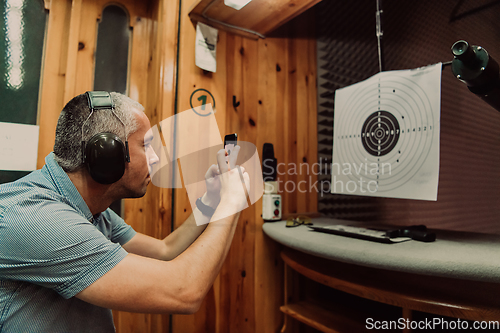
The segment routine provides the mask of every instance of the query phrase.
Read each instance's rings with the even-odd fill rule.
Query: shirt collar
[[[66,198],[70,205],[76,209],[89,221],[93,220],[93,216],[91,212],[86,203],[72,182],[66,173],[59,165],[55,159],[53,151],[50,154],[46,156],[45,161],[46,164],[42,170],[47,176],[49,176],[60,195]]]

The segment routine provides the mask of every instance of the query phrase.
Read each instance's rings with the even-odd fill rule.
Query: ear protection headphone
[[[83,163],[87,168],[92,178],[97,182],[103,184],[111,184],[119,180],[124,175],[126,162],[130,162],[128,143],[124,124],[114,111],[114,104],[109,93],[100,91],[95,91],[86,93],[89,107],[91,112],[82,125],[82,159]],[[124,127],[125,141],[125,145],[116,134],[108,132],[97,133],[87,142],[83,140],[84,129],[86,124],[94,112],[108,112],[105,110],[110,110]]]

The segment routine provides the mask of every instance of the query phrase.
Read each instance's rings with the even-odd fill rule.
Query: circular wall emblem
[[[193,111],[200,116],[207,116],[211,114],[210,109],[206,107],[207,103],[212,105],[212,110],[215,110],[215,100],[212,94],[208,90],[200,88],[193,91],[190,97],[190,105]],[[198,108],[198,112],[196,109],[194,108]]]

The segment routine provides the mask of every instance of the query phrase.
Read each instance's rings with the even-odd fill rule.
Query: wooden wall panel
[[[129,93],[130,97],[140,102],[144,107],[152,126],[174,114],[175,91],[174,86],[176,71],[177,20],[178,6],[176,2],[160,0],[138,10],[131,14],[131,19],[133,23],[133,39],[132,43]],[[147,194],[141,199],[125,199],[125,219],[127,223],[133,226],[136,231],[161,239],[165,237],[171,232],[172,200],[172,190],[150,185]],[[160,332],[168,332],[170,324],[170,314],[140,314],[114,311],[116,331],[122,333],[143,332],[147,333]],[[131,5],[137,6],[138,2],[131,2]]]
[[[220,31],[217,46],[217,73],[205,72],[195,66],[194,51],[195,26],[187,17],[187,11],[192,4],[187,1],[182,3],[180,47],[178,113],[190,108],[189,97],[194,90],[200,88],[209,90],[216,99],[216,117],[221,135],[237,132],[240,140],[254,143],[261,155],[264,142],[274,143],[277,160],[282,163],[281,171],[287,170],[289,164],[306,164],[317,160],[316,95],[316,50],[314,31],[299,32],[302,26],[314,21],[310,14],[303,15],[275,35],[263,40],[253,40]],[[185,332],[275,332],[281,327],[283,318],[278,309],[283,302],[282,283],[283,267],[279,258],[277,245],[263,235],[261,214],[262,204],[261,200],[242,212],[229,254],[220,274],[199,312],[193,315],[174,315],[172,331],[176,333]],[[317,210],[317,192],[309,192],[309,183],[315,181],[315,175],[302,173],[280,176],[282,183],[288,181],[290,190],[303,180],[304,193],[286,192],[282,187],[285,205],[284,214],[312,212]],[[191,212],[185,189],[175,189],[175,227],[179,226]],[[233,95],[240,106],[233,108]]]
[[[195,89],[204,88],[212,93],[216,101],[216,118],[221,133],[238,132],[240,140],[255,143],[260,155],[264,142],[274,143],[277,159],[285,165],[307,163],[316,159],[316,92],[314,72],[316,55],[313,36],[303,36],[295,40],[299,25],[310,23],[311,18],[306,15],[291,23],[278,34],[263,40],[251,40],[220,31],[217,47],[218,55],[217,73],[208,73],[196,67],[194,61],[194,45],[195,27],[188,17],[190,1],[152,0],[148,2],[120,0],[120,4],[129,12],[133,29],[129,86],[129,95],[144,105],[153,126],[162,120],[179,112],[189,109],[189,97]],[[230,253],[220,274],[199,311],[193,315],[174,315],[172,324],[169,315],[134,314],[114,311],[117,332],[168,332],[171,324],[173,332],[275,332],[282,325],[282,316],[279,311],[282,300],[283,267],[278,255],[280,247],[263,235],[261,214],[262,204],[260,200],[242,213]],[[41,106],[41,130],[40,153],[39,166],[43,166],[43,157],[52,150],[55,127],[58,115],[65,103],[75,95],[92,88],[96,31],[96,22],[106,1],[102,0],[52,0],[46,2],[50,9]],[[161,239],[171,232],[171,218],[174,214],[174,228],[179,226],[191,212],[185,189],[176,189],[174,199],[171,190],[151,187],[142,199],[125,200],[125,220],[136,230]],[[285,214],[315,211],[316,193],[283,193]],[[279,179],[296,184],[302,180],[310,182],[308,175],[285,175]],[[180,39],[177,39],[179,3],[181,3]],[[233,94],[241,104],[236,109],[232,105]],[[177,65],[177,50],[179,46],[180,52]]]
[[[254,332],[256,317],[255,313],[254,288],[255,275],[254,270],[256,222],[254,214],[255,206],[250,206],[241,213],[230,251],[221,272],[225,276],[224,283],[221,287],[221,304],[225,304],[224,311],[221,315],[219,328],[221,332]],[[226,133],[238,132],[238,140],[250,142],[256,144],[257,129],[255,125],[258,121],[257,107],[258,101],[259,64],[258,53],[259,45],[257,41],[231,35],[227,41],[228,58],[233,58],[227,62],[232,64],[232,68],[228,68],[228,77],[227,94],[231,99],[233,94],[240,103],[237,108],[229,107],[226,111]]]
[[[65,103],[77,94],[93,89],[93,80],[97,20],[108,0],[53,0],[45,2],[49,12],[49,19],[41,90],[40,133],[38,167],[43,167],[44,157],[52,150],[58,116]],[[124,7],[129,14],[133,35],[130,57],[129,94],[132,98],[142,103],[153,125],[174,114],[175,88],[178,3],[174,1],[155,0],[149,1],[120,0],[112,2]],[[146,196],[140,199],[125,200],[125,220],[136,230],[161,239],[170,233],[171,209],[171,189],[161,189],[151,186]],[[114,311],[115,324],[119,332],[164,332],[169,330],[169,315],[134,314]]]
[[[218,61],[217,66],[217,73],[206,72],[195,66],[194,50],[195,44],[195,27],[189,19],[188,14],[191,5],[190,1],[182,1],[179,46],[179,62],[178,67],[179,75],[176,113],[179,113],[191,109],[190,102],[190,96],[196,89],[206,89],[212,94],[215,100],[215,115],[220,132],[223,132],[225,108],[225,98],[224,90],[226,85],[225,78],[224,35],[220,33],[217,48]],[[218,303],[217,291],[220,282],[216,280],[214,287],[210,290],[199,311],[193,315],[172,315],[172,332],[214,332],[216,326]],[[174,228],[180,226],[192,212],[185,188],[175,190],[174,224]]]
[[[258,72],[260,77],[265,79],[260,81],[258,87],[259,100],[257,105],[258,117],[256,121],[258,133],[256,145],[261,153],[263,144],[267,142],[277,144],[283,141],[285,125],[272,127],[266,124],[282,124],[285,114],[281,111],[286,109],[285,95],[286,83],[282,78],[285,71],[285,65],[288,53],[282,52],[287,42],[285,38],[267,38],[259,45],[258,60]],[[283,319],[281,313],[275,310],[283,304],[283,266],[279,254],[279,245],[261,232],[263,221],[261,217],[262,207],[262,199],[254,205],[255,232],[254,263],[254,291],[255,313],[256,319],[254,332],[277,332]],[[274,153],[280,162],[284,160],[279,157],[278,148]]]

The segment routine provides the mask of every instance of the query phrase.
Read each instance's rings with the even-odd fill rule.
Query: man
[[[141,105],[121,94],[113,93],[108,95],[115,109],[91,111],[92,95],[88,93],[76,97],[65,106],[58,121],[54,151],[46,157],[46,166],[13,183],[0,185],[0,332],[114,332],[111,309],[138,312],[163,313],[191,313],[196,312],[222,266],[230,246],[239,215],[230,212],[240,211],[246,203],[238,169],[234,166],[239,148],[234,150],[227,165],[224,149],[217,153],[218,166],[211,166],[206,175],[207,190],[199,206],[182,225],[162,241],[136,232],[107,207],[117,199],[143,196],[150,181],[150,167],[159,161],[151,146],[150,125]],[[82,141],[89,142],[95,133],[110,132],[121,142],[127,141],[130,162],[126,162],[123,175],[113,183],[96,181],[87,163],[82,163]],[[209,225],[196,226],[195,219],[211,220]],[[242,170],[246,187],[250,186],[248,174]]]

